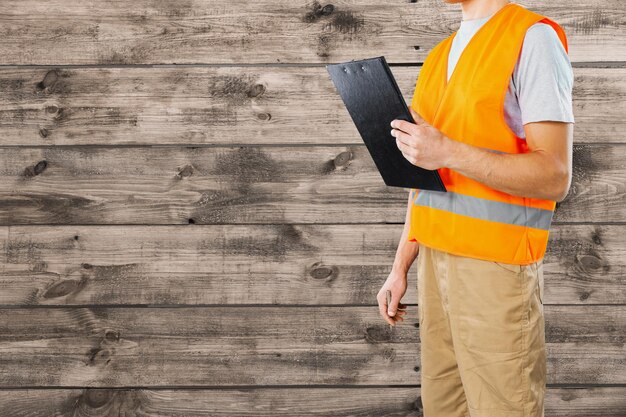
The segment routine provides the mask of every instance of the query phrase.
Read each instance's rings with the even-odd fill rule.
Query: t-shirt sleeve
[[[522,124],[540,121],[557,121],[574,123],[572,103],[573,72],[570,60],[555,30],[548,24],[540,22],[533,25],[527,30],[513,77],[521,113]]]

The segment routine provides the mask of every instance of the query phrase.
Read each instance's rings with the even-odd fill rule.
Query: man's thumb
[[[387,312],[389,316],[394,316],[396,312],[396,310],[395,306],[392,306],[393,302],[388,307],[388,312]]]
[[[410,112],[416,124],[421,125],[426,123],[426,122],[411,106],[410,108]]]

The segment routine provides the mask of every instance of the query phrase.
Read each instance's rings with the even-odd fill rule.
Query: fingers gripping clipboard
[[[414,123],[413,119],[384,56],[360,60],[326,65],[327,70],[377,168],[386,185],[395,187],[412,188],[445,192],[447,191],[437,170],[429,170],[413,165],[404,157],[391,133],[391,121],[395,119],[405,120]]]

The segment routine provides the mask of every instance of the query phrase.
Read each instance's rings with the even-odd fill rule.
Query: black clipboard
[[[380,56],[361,60],[325,65],[331,78],[386,185],[390,186],[438,191],[447,191],[437,170],[428,170],[411,164],[402,154],[390,132],[392,128],[390,124],[393,119],[400,119],[414,123],[413,119],[384,56]]]

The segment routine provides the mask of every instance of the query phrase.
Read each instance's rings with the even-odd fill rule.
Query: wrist
[[[451,169],[456,169],[457,165],[458,154],[459,148],[464,144],[445,136],[444,137],[447,143],[446,150],[446,158],[444,162],[444,167]]]
[[[398,275],[402,276],[406,278],[406,277],[408,273],[408,268],[404,266],[400,265],[394,264],[391,271],[393,275]]]

